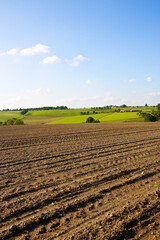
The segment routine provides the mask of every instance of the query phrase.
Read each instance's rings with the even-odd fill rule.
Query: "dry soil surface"
[[[89,240],[139,239],[144,240],[160,239],[160,123],[110,123],[102,124],[97,123],[95,124],[57,125],[11,126],[4,126],[0,127],[0,239],[30,240],[48,239],[67,240],[71,239],[76,240],[90,239]]]

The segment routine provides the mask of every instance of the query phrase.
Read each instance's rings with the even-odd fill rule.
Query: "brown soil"
[[[36,240],[43,239],[49,239],[66,240],[70,239],[79,240],[85,239],[96,240],[105,240],[137,239],[145,240],[160,239],[160,123],[111,123],[103,124],[82,124],[66,125],[4,126],[0,127],[0,239],[15,239],[22,240],[32,239]]]
[[[23,119],[24,123],[28,125],[29,124],[44,124],[52,122],[59,120],[63,118],[64,118],[66,117],[47,116],[25,116]]]

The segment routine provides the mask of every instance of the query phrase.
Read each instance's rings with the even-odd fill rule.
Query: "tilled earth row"
[[[67,239],[81,240],[84,239],[97,240],[106,239],[111,240],[118,239],[160,239],[160,123],[114,123],[101,124],[94,124],[54,125],[14,126],[4,126],[0,127],[0,239],[35,239]]]

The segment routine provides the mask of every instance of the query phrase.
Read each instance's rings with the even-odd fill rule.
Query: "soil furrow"
[[[1,126],[0,145],[0,196],[0,240],[8,239],[15,240],[39,240],[43,239],[70,240],[75,240],[86,239],[91,240],[118,239],[152,240],[160,237],[160,205],[159,201],[160,193],[160,123],[102,123],[96,124],[53,125],[17,126]]]

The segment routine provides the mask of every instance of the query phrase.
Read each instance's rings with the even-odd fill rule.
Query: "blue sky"
[[[160,0],[153,0],[55,0],[0,0],[0,109],[7,108],[17,108],[65,105],[69,107],[79,107],[102,106],[113,104],[120,105],[124,103],[128,105],[155,105],[160,102]]]

